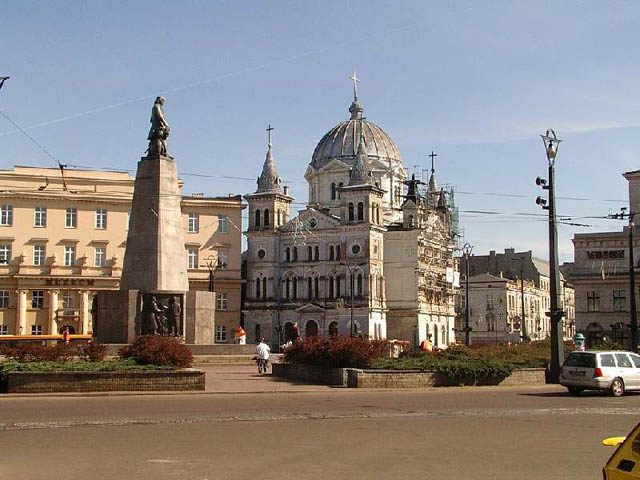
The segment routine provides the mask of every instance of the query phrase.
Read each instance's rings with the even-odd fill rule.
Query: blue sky
[[[130,1],[62,2],[3,1],[0,23],[0,75],[12,76],[0,93],[0,108],[63,163],[100,168],[134,169],[146,146],[150,108],[157,93],[167,96],[165,112],[172,129],[169,148],[185,181],[185,192],[204,192],[210,195],[252,192],[265,155],[267,123],[274,126],[274,150],[280,174],[290,186],[300,209],[308,197],[303,175],[316,143],[330,127],[347,118],[353,90],[348,78],[355,67],[361,80],[359,91],[367,118],[384,128],[397,143],[408,170],[427,168],[427,153],[436,150],[439,182],[455,186],[465,237],[479,254],[511,247],[547,258],[547,227],[544,217],[476,215],[465,211],[492,211],[506,213],[543,213],[533,201],[540,192],[533,179],[547,172],[540,134],[552,127],[563,140],[557,160],[558,213],[590,227],[559,225],[560,257],[571,261],[573,233],[621,228],[621,222],[580,217],[602,216],[627,204],[627,187],[622,172],[640,168],[640,100],[638,96],[640,3],[635,1],[389,1],[200,1],[170,2]],[[0,116],[0,169],[17,165],[55,166],[53,161]]]

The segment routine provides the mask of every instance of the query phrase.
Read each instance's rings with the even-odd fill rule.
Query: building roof
[[[258,187],[256,193],[277,193],[282,194],[282,190],[281,185],[282,181],[278,174],[273,157],[272,146],[271,142],[269,142],[265,160],[261,174],[257,181]]]
[[[339,123],[323,136],[313,152],[311,165],[315,168],[321,168],[334,158],[338,158],[350,165],[355,164],[358,144],[361,134],[361,127],[364,132],[364,139],[366,147],[366,153],[368,157],[375,157],[386,162],[390,160],[396,166],[403,167],[402,159],[399,150],[391,138],[382,128],[362,117],[363,109],[362,104],[355,99],[350,108],[351,116],[349,120]]]

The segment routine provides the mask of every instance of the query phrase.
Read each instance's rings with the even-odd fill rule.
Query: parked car
[[[571,394],[578,395],[584,390],[609,390],[612,395],[618,397],[622,396],[626,390],[640,390],[640,355],[624,351],[574,351],[569,354],[562,367],[560,379],[560,384],[566,387]]]
[[[603,470],[603,476],[604,480],[629,480],[640,479],[640,422],[630,433],[627,437],[618,437],[608,438],[603,441],[604,445],[618,447],[606,464]]]

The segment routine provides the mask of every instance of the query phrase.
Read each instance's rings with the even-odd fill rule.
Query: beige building
[[[626,346],[630,339],[629,246],[629,227],[625,226],[622,230],[617,231],[577,234],[573,237],[574,251],[574,263],[564,264],[562,269],[576,287],[576,317],[577,329],[585,335],[588,347],[597,344],[607,337]],[[630,210],[634,214],[640,213],[640,170],[624,173],[629,185]],[[640,258],[640,230],[638,226],[639,220],[637,214],[634,219],[636,226],[633,231],[634,259],[637,268]],[[636,305],[640,305],[640,297],[636,290]],[[640,279],[636,272],[636,282]]]
[[[471,338],[473,343],[488,343],[510,341],[518,341],[524,336],[530,340],[541,340],[550,336],[550,319],[546,314],[550,308],[550,288],[549,265],[547,261],[534,257],[531,251],[517,252],[513,249],[507,249],[502,254],[492,251],[487,255],[471,255],[469,263],[469,293]],[[573,286],[561,277],[562,308],[565,313],[563,321],[563,337],[569,340],[575,333],[575,295]],[[466,281],[462,280],[460,294],[456,303],[458,340],[463,340],[466,321]],[[462,273],[466,270],[465,257],[460,260]],[[524,295],[524,316],[522,303]]]
[[[133,193],[134,179],[126,173],[106,171],[64,170],[64,176],[59,169],[18,167],[0,172],[0,335],[28,335],[55,334],[68,325],[72,333],[87,334],[92,332],[92,301],[95,291],[118,289],[126,243],[129,215]],[[241,280],[240,265],[242,200],[240,196],[207,197],[195,195],[182,198],[182,215],[190,290],[207,290],[209,283],[209,262],[215,270],[216,310],[216,333],[210,342],[231,342],[233,330],[239,325]]]

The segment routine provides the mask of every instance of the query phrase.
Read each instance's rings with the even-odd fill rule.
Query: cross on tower
[[[267,129],[266,130],[268,133],[268,144],[271,145],[271,131],[272,131],[275,129],[269,124]]]
[[[431,154],[427,155],[431,158],[431,168],[432,174],[435,171],[434,166],[434,160],[437,155],[432,150]]]
[[[361,81],[357,77],[356,70],[354,69],[353,75],[349,78],[353,81],[354,85],[354,101],[358,101],[357,88],[357,83]]]

